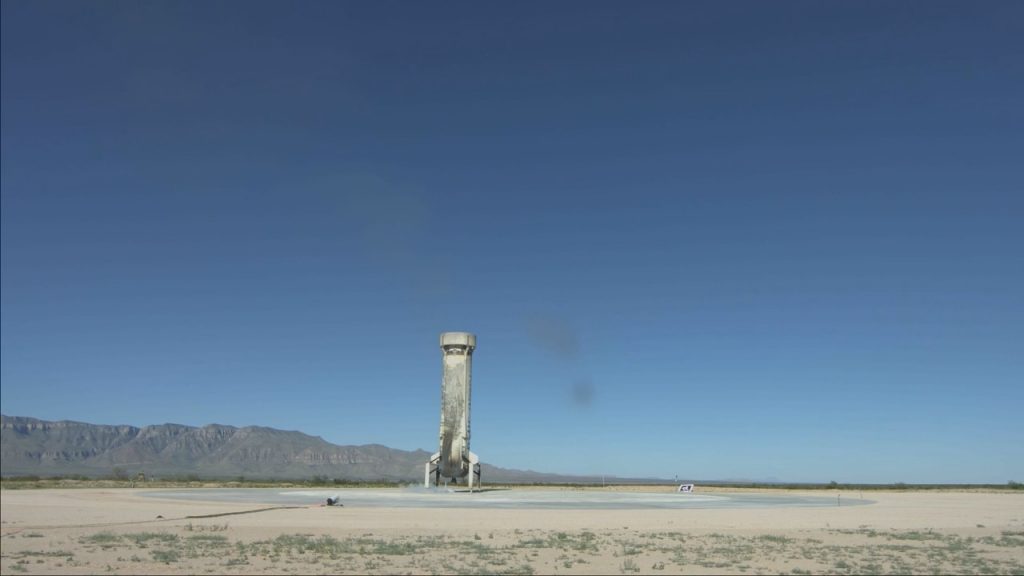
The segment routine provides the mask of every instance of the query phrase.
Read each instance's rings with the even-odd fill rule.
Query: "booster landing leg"
[[[425,465],[424,488],[430,488],[430,477],[431,473],[434,473],[434,483],[435,487],[439,485],[440,479],[440,452],[433,454],[429,460]]]
[[[474,479],[478,487],[482,486],[480,461],[478,456],[472,452],[469,452],[469,460],[470,468],[468,476],[468,484],[470,492],[473,492],[474,488]]]

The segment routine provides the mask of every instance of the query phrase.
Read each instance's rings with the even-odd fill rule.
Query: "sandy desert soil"
[[[250,504],[154,499],[132,489],[0,490],[1,574],[84,574],[107,573],[156,574],[340,573],[423,574],[557,574],[626,573],[664,574],[953,573],[1024,574],[1024,494],[973,492],[872,492],[863,496],[876,503],[863,506],[806,508],[639,510],[531,510],[298,507],[261,510]]]

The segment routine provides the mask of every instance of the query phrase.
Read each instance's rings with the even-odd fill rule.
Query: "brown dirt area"
[[[380,574],[598,574],[619,573],[671,574],[946,573],[1024,574],[1024,494],[975,491],[870,492],[863,495],[874,504],[850,507],[644,510],[548,510],[301,507],[201,518],[186,517],[249,511],[262,507],[249,504],[171,500],[142,497],[138,489],[0,490],[0,574],[284,574],[329,573]]]

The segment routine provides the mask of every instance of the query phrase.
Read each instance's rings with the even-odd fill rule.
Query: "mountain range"
[[[423,478],[424,464],[431,454],[423,450],[407,451],[379,445],[337,445],[304,433],[257,426],[238,427],[214,424],[198,427],[175,424],[164,424],[139,427],[123,425],[100,425],[71,421],[48,421],[25,417],[0,415],[0,474],[6,477],[27,475],[46,476],[83,475],[93,477],[144,473],[148,478],[196,475],[203,478],[306,479],[317,477],[354,481],[418,482]],[[485,481],[506,482],[600,482],[600,478],[551,474],[502,468],[484,464],[481,472]]]

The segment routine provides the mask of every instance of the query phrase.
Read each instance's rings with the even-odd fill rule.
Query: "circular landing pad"
[[[146,491],[143,496],[184,500],[286,505],[312,505],[336,498],[346,507],[467,508],[520,509],[675,509],[828,507],[871,504],[869,500],[831,496],[814,496],[754,493],[718,493],[712,494],[664,492],[621,492],[586,490],[545,490],[488,488],[472,493],[465,490],[410,488],[393,489],[326,489],[308,490],[255,488],[251,489],[207,489]]]

